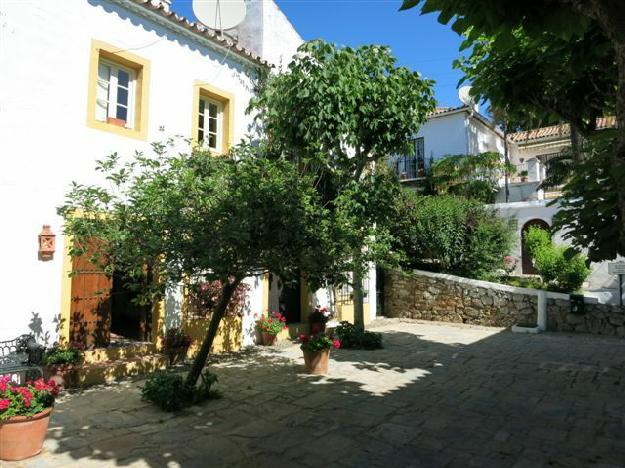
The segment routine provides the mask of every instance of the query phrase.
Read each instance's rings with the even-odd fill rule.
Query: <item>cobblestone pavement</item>
[[[384,335],[385,349],[377,351],[333,350],[329,377],[305,376],[301,352],[296,345],[284,343],[277,349],[256,349],[210,364],[217,374],[223,397],[174,415],[163,413],[139,399],[139,381],[97,388],[66,396],[57,404],[43,453],[27,462],[1,465],[8,467],[172,466],[197,467],[230,466],[258,467],[335,466],[488,467],[593,466],[602,467],[625,466],[625,340],[592,336],[563,334],[518,335],[500,329],[436,323],[385,320],[374,327]]]

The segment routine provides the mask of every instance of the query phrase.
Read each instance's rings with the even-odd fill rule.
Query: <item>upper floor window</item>
[[[227,153],[233,141],[234,121],[233,123],[234,95],[226,91],[218,89],[203,81],[196,81],[194,87],[192,136],[196,143],[213,153],[223,154]]]
[[[147,60],[122,50],[122,48],[94,40],[92,45],[89,81],[87,126],[126,136],[145,140],[147,136],[148,90],[150,64]]]
[[[415,150],[414,155],[406,156],[402,156],[396,159],[396,172],[400,179],[405,180],[414,179],[425,176],[425,161],[424,138],[420,137],[414,140]]]
[[[98,73],[96,99],[96,120],[131,129],[133,128],[134,120],[134,103],[136,99],[135,94],[136,84],[135,86],[136,74],[133,70],[126,68],[105,60],[100,60],[98,67]]]
[[[198,115],[197,142],[202,142],[211,150],[221,153],[221,143],[223,139],[223,105],[219,102],[208,98],[200,97]]]

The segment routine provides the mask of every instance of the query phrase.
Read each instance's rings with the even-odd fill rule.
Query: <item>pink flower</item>
[[[341,345],[340,341],[338,339],[334,339],[333,342],[333,346],[335,349],[339,349]]]
[[[299,338],[302,343],[307,343],[310,339],[309,335],[301,334],[300,333]]]
[[[10,382],[11,378],[11,376],[10,375],[6,375],[1,377],[0,378],[0,391],[2,392],[6,391],[8,387],[8,383]]]
[[[4,410],[8,408],[10,404],[10,400],[8,399],[1,399],[0,402],[0,410]]]

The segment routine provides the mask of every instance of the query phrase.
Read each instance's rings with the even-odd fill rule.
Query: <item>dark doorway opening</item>
[[[129,289],[125,284],[126,283],[122,275],[116,273],[113,277],[111,295],[112,302],[111,319],[111,334],[123,338],[142,341],[147,339],[145,322],[146,320],[146,307],[135,303],[138,293]]]
[[[301,311],[301,281],[298,274],[296,279],[291,281],[285,282],[275,275],[271,275],[271,279],[269,285],[269,312],[279,312],[285,317],[288,324],[301,322],[302,318]]]

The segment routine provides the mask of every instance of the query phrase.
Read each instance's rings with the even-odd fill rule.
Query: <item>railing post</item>
[[[543,290],[539,290],[537,296],[537,325],[540,331],[546,331],[547,327],[547,293]]]

